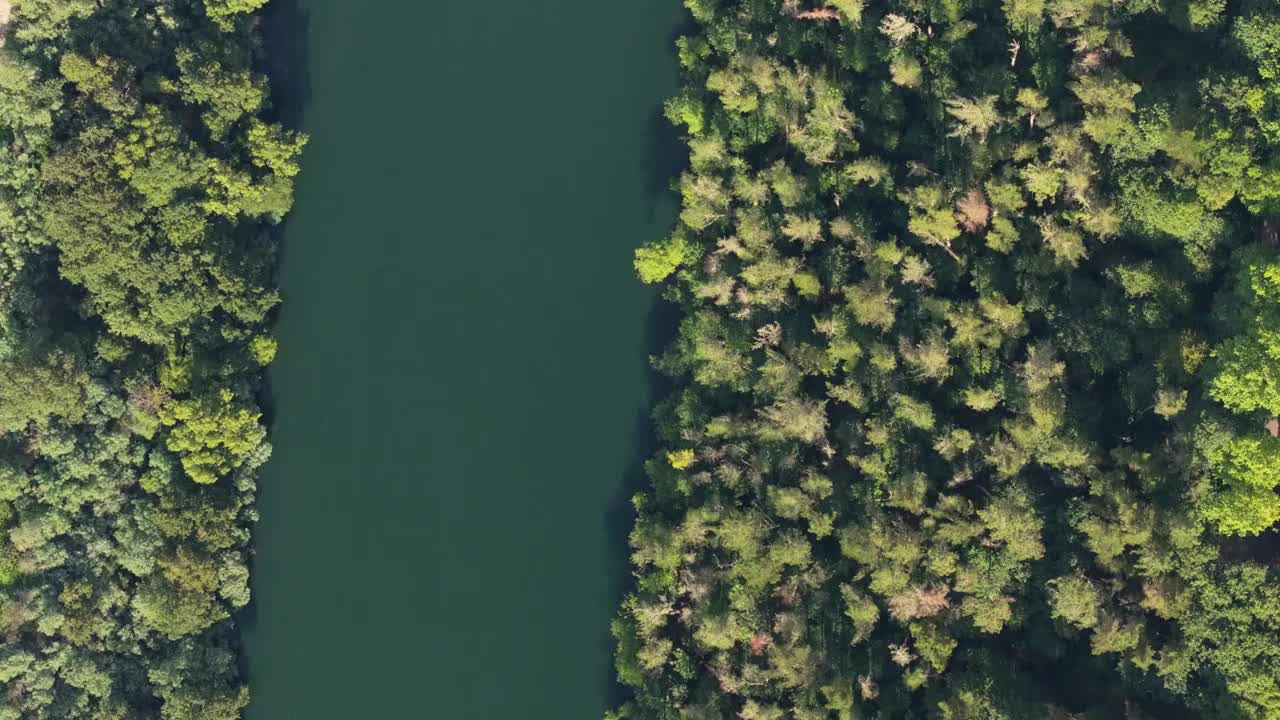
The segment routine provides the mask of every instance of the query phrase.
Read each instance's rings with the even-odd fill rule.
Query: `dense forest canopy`
[[[618,675],[634,694],[611,718],[765,720],[1119,718],[1280,719],[1280,495],[1280,9],[1266,0],[685,0],[695,22],[677,43],[686,81],[665,109],[687,138],[689,164],[675,184],[684,206],[672,235],[637,251],[636,269],[683,309],[677,340],[653,362],[677,387],[653,412],[664,449],[646,464],[653,485],[633,500],[639,516],[631,540],[637,583],[614,624]]]
[[[269,87],[257,71],[256,11],[266,0],[16,0],[0,53],[0,314],[0,681],[3,720],[135,719],[234,720],[247,702],[231,615],[249,601],[248,555],[256,470],[270,454],[256,396],[263,369],[276,352],[267,317],[279,299],[273,287],[275,244],[265,229],[288,212],[303,137],[269,120]]]

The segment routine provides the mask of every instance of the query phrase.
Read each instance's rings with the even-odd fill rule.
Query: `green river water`
[[[656,294],[633,279],[632,248],[665,232],[675,213],[667,180],[678,168],[674,134],[659,117],[661,100],[676,88],[673,40],[682,17],[677,1],[494,0],[490,2],[274,0],[266,22],[284,114],[311,134],[294,213],[283,229],[281,350],[271,375],[274,455],[261,479],[253,606],[242,619],[253,700],[249,720],[432,718],[443,720],[596,720],[615,699],[608,623],[625,585],[628,506],[649,441],[646,416],[652,390],[647,361],[663,326]]]

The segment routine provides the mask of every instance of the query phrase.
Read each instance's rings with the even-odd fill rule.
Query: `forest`
[[[2,720],[235,720],[249,699],[237,660],[238,634],[231,617],[249,601],[248,568],[256,471],[270,453],[259,401],[263,370],[277,351],[269,323],[278,299],[273,280],[276,249],[271,227],[288,212],[304,137],[274,122],[267,81],[260,72],[259,9],[267,0],[17,0],[0,49],[0,300],[0,679]]]
[[[1275,720],[1280,714],[1280,205],[1280,5],[1265,0],[685,0],[693,19],[677,42],[684,87],[664,108],[687,142],[688,164],[674,183],[683,207],[670,235],[636,251],[635,270],[681,310],[678,336],[652,363],[674,386],[652,413],[662,449],[645,463],[651,483],[632,500],[638,517],[629,541],[636,582],[614,622],[617,675],[631,698],[608,715],[611,720],[1120,719]]]

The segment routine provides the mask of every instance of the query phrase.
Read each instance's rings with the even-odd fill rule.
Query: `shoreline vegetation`
[[[697,28],[676,42],[685,82],[665,113],[685,133],[690,163],[674,184],[684,206],[671,236],[636,251],[636,272],[683,309],[677,339],[653,364],[676,380],[676,390],[652,412],[663,449],[646,463],[652,486],[633,499],[638,518],[630,539],[636,583],[613,624],[618,677],[632,696],[609,720],[1098,719],[1280,719],[1280,495],[1280,247],[1280,6],[1264,0],[830,0],[685,0]]]
[[[269,229],[287,214],[305,137],[269,121],[269,91],[260,67],[259,10],[267,0],[164,0],[144,3],[109,0],[21,0],[15,4],[0,58],[0,344],[0,677],[2,720],[138,719],[235,720],[248,702],[233,614],[247,604],[256,470],[271,454],[256,398],[276,348],[269,329],[278,297],[274,287],[275,241]]]

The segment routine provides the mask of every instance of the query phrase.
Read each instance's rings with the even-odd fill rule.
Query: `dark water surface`
[[[675,210],[666,186],[678,153],[659,116],[661,100],[676,88],[672,40],[682,15],[676,0],[601,3],[590,0],[494,0],[490,2],[275,0],[267,22],[284,105],[311,136],[294,212],[285,229],[279,359],[272,372],[275,454],[262,478],[252,610],[243,618],[253,720],[432,718],[443,720],[596,720],[613,699],[607,626],[626,577],[624,541],[639,462],[647,450],[648,354],[654,350],[656,294],[632,279],[631,249],[665,231]]]

